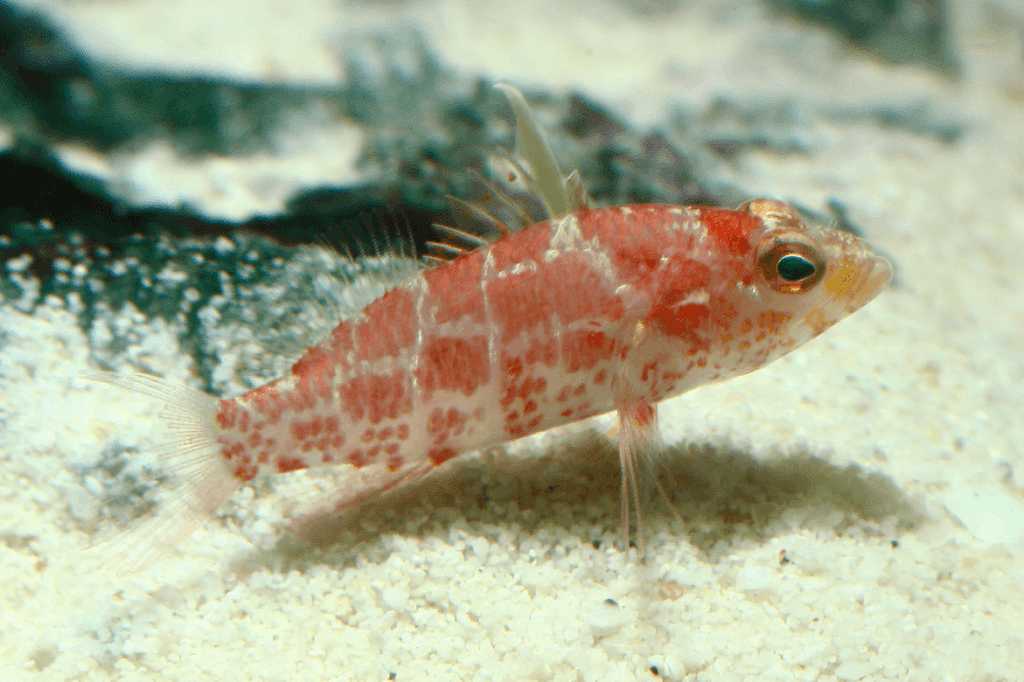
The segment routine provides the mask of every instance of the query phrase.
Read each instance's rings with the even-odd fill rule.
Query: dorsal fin
[[[471,199],[448,198],[457,228],[435,225],[440,240],[427,243],[429,251],[424,257],[428,264],[444,263],[512,232],[536,223],[568,214],[590,205],[578,169],[564,177],[545,136],[522,93],[510,84],[500,83],[495,86],[508,97],[516,119],[516,149],[514,157],[501,149],[497,161],[496,181],[490,181],[469,170]]]
[[[371,302],[417,275],[421,269],[410,228],[401,215],[392,215],[381,211],[367,213],[322,235],[319,244],[300,247],[294,276],[284,282],[281,302],[288,305],[288,309],[271,317],[266,324],[258,324],[258,338],[264,348],[285,360],[295,361],[313,345],[323,340],[340,322],[357,314]]]
[[[548,143],[524,97],[518,89],[508,83],[499,83],[494,86],[503,92],[509,100],[516,118],[516,156],[528,165],[536,194],[542,199],[547,209],[548,217],[557,217],[567,214],[572,210],[561,171]]]

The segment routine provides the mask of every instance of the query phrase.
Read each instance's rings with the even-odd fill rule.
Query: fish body
[[[832,230],[806,228],[783,203],[761,200],[740,209],[644,205],[582,210],[555,220],[531,226],[432,270],[394,289],[339,326],[293,365],[289,375],[219,404],[216,419],[223,463],[238,481],[322,465],[379,466],[396,473],[437,465],[461,454],[621,408],[657,403],[702,385],[754,371],[812,338],[871,299],[888,279],[888,267],[852,236]],[[813,250],[826,269],[808,290],[780,291],[769,279],[781,280],[764,261],[764,252],[791,242]]]
[[[628,537],[630,506],[640,512],[634,463],[640,449],[657,436],[656,403],[703,385],[755,371],[818,335],[874,298],[891,279],[891,266],[854,235],[804,223],[794,209],[775,200],[753,200],[736,209],[651,205],[588,208],[577,177],[562,178],[517,91],[509,94],[533,151],[528,160],[549,185],[536,191],[547,206],[567,212],[518,229],[430,269],[423,269],[338,325],[296,361],[287,375],[240,396],[217,401],[207,396],[180,397],[170,420],[181,437],[176,449],[183,484],[172,500],[161,533],[148,535],[134,567],[145,564],[187,533],[245,482],[260,476],[331,465],[355,472],[334,502],[338,509],[423,474],[457,456],[602,413],[618,412],[620,461],[623,469],[623,535]],[[134,381],[134,388],[166,397],[164,389],[151,379]]]

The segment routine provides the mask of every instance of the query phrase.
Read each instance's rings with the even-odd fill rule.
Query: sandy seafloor
[[[811,343],[760,372],[665,403],[660,413],[679,521],[655,498],[646,516],[647,555],[642,562],[615,548],[618,495],[617,459],[601,421],[474,456],[339,523],[341,540],[321,549],[279,541],[299,477],[243,491],[180,547],[143,573],[120,577],[81,550],[90,497],[72,471],[97,459],[113,440],[145,450],[159,405],[135,395],[75,380],[91,371],[88,340],[71,313],[55,302],[27,314],[0,302],[0,680],[17,680],[730,680],[1024,680],[1024,334],[1024,80],[1020,36],[1000,23],[1022,19],[1014,3],[951,2],[954,36],[965,72],[954,80],[917,66],[891,66],[814,28],[767,16],[761,5],[686,3],[648,20],[615,3],[337,2],[49,2],[26,3],[50,9],[85,51],[120,65],[282,82],[333,83],[345,79],[329,46],[352,30],[400,20],[418,24],[444,63],[467,73],[560,92],[575,87],[641,127],[655,122],[674,101],[703,102],[718,94],[758,93],[847,104],[909,100],[929,102],[965,125],[954,143],[874,121],[816,122],[810,154],[745,151],[720,171],[750,192],[819,207],[839,196],[868,239],[895,262],[898,279],[874,303]],[[180,197],[221,216],[267,210],[268,193],[245,183],[253,164],[227,159],[177,165],[167,158],[105,167],[100,156],[78,148],[65,154],[103,173],[132,173],[138,201]],[[312,144],[282,165],[280,184],[352,178],[336,141]],[[190,366],[163,325],[135,318],[143,340],[136,352],[174,381],[193,382]]]

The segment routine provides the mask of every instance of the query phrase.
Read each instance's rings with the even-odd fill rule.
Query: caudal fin
[[[113,373],[98,373],[83,378],[119,387],[158,399],[165,404],[160,415],[166,435],[165,442],[151,451],[157,458],[156,482],[132,520],[114,531],[112,536],[91,548],[101,553],[105,563],[116,568],[119,574],[142,570],[184,539],[222,505],[240,485],[240,481],[231,475],[219,453],[215,417],[218,399],[199,391],[168,383],[156,377],[143,374],[122,375]]]

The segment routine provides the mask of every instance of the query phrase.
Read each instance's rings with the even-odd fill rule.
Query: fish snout
[[[848,314],[855,312],[875,298],[891,280],[893,273],[892,265],[889,260],[875,253],[865,244],[859,240],[852,240],[838,257],[836,263],[830,263],[822,285],[829,296]]]

